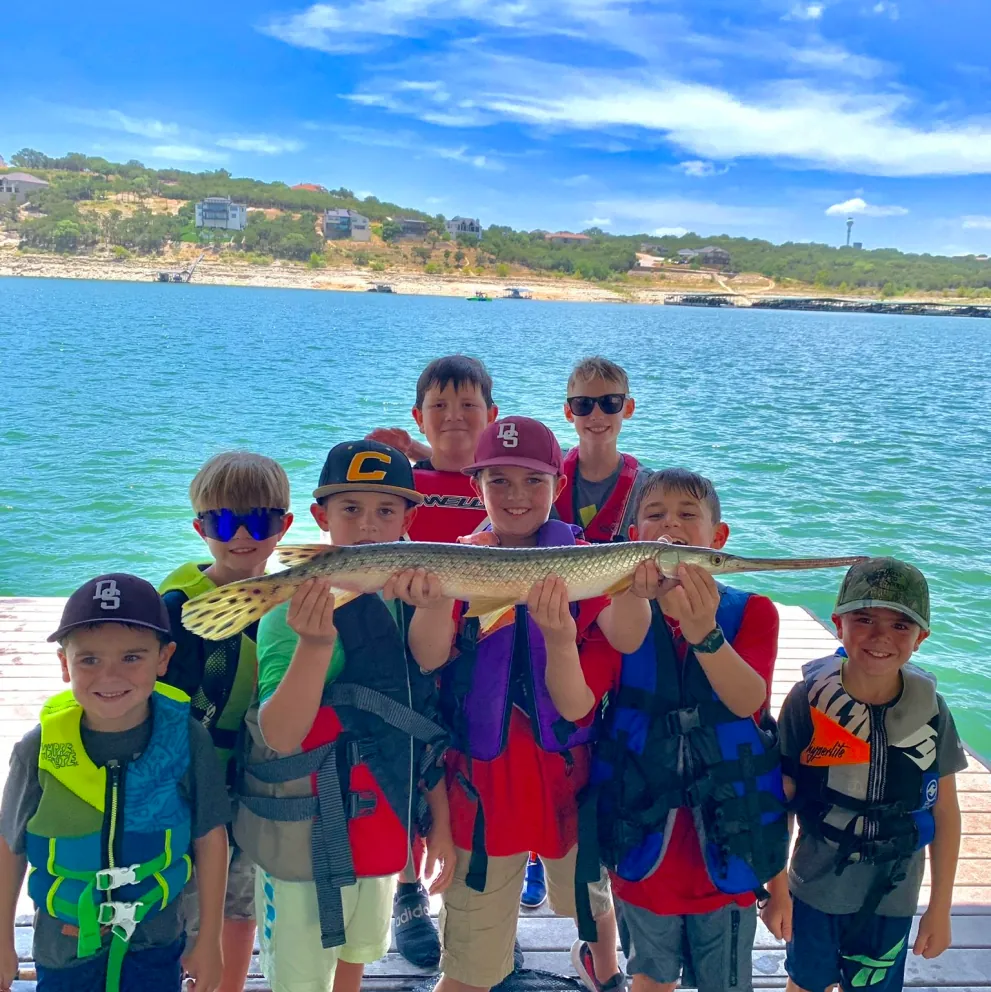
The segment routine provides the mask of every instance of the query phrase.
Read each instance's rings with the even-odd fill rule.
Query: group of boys
[[[199,992],[243,989],[257,928],[262,969],[274,992],[359,992],[365,966],[387,954],[393,917],[398,948],[417,963],[440,966],[439,992],[474,992],[495,987],[522,963],[516,935],[519,906],[543,902],[580,923],[572,963],[590,992],[614,992],[627,986],[617,955],[617,929],[634,992],[668,992],[681,981],[707,992],[752,988],[751,959],[758,915],[787,946],[789,989],[900,989],[928,846],[932,894],[912,949],[933,958],[950,944],[950,903],[961,829],[953,775],[967,764],[948,709],[930,677],[908,662],[929,632],[929,594],[923,574],[904,562],[882,557],[854,565],[841,584],[833,619],[844,648],[805,667],[775,723],[768,711],[779,621],[770,599],[721,586],[702,568],[682,565],[673,579],[644,562],[627,590],[574,604],[555,575],[535,584],[526,603],[481,622],[474,609],[444,597],[438,577],[414,568],[391,576],[380,593],[338,600],[326,579],[314,578],[240,634],[209,642],[182,627],[182,605],[204,592],[259,575],[292,523],[288,478],[276,461],[235,451],[211,458],[190,485],[194,524],[212,559],[176,568],[159,587],[121,572],[99,576],[73,593],[54,634],[66,690],[45,704],[39,726],[15,746],[0,813],[0,992],[18,977],[13,915],[25,873],[36,911],[34,953],[39,992],[175,992],[186,975]],[[431,362],[418,380],[413,416],[429,448],[395,427],[331,448],[320,474],[310,514],[336,547],[408,540],[525,547],[637,540],[722,548],[730,535],[712,482],[680,468],[651,473],[617,448],[620,429],[635,411],[626,371],[605,359],[583,360],[569,377],[564,412],[579,440],[566,457],[549,427],[528,417],[498,417],[490,376],[477,359],[454,355]],[[443,894],[438,934],[429,915],[430,894]],[[799,822],[798,842],[785,869],[792,817]]]

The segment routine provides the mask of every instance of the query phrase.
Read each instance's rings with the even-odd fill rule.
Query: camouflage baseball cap
[[[890,557],[878,557],[857,563],[850,568],[841,585],[834,612],[840,615],[860,609],[875,607],[889,608],[901,612],[927,632],[930,628],[930,606],[928,586],[924,576],[915,566]]]

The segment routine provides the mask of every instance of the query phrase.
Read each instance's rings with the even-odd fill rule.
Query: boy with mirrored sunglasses
[[[190,484],[189,495],[195,514],[193,528],[206,544],[212,560],[190,561],[173,570],[159,587],[169,613],[176,650],[164,680],[190,695],[192,715],[210,732],[216,751],[226,768],[228,787],[233,781],[235,747],[255,691],[257,676],[257,622],[241,633],[222,641],[208,641],[189,632],[181,622],[182,605],[189,599],[230,582],[263,574],[269,557],[291,524],[289,479],[276,461],[244,450],[216,454],[199,471]],[[233,842],[224,911],[224,978],[219,992],[242,990],[250,963],[255,934],[254,865]],[[198,928],[198,901],[194,885],[189,887],[183,897],[188,932],[195,934]]]

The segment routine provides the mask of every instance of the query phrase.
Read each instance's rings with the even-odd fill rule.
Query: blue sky
[[[594,224],[616,233],[692,230],[782,240],[842,241],[848,213],[855,217],[854,237],[868,246],[951,254],[991,251],[991,70],[986,38],[991,21],[987,0],[346,0],[308,5],[291,0],[217,0],[204,4],[58,4],[41,18],[27,5],[5,6],[0,41],[0,156],[30,145],[52,154],[76,151],[198,170],[223,166],[236,175],[340,186],[437,213],[476,215],[486,224],[578,230]]]

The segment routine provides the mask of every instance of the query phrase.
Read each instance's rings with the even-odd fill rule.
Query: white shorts
[[[316,890],[313,882],[292,882],[276,879],[257,868],[255,896],[261,969],[273,992],[331,992],[338,959],[353,964],[369,964],[382,958],[389,951],[394,896],[398,876],[363,878],[341,890],[346,937],[346,944],[332,948],[322,948]]]

